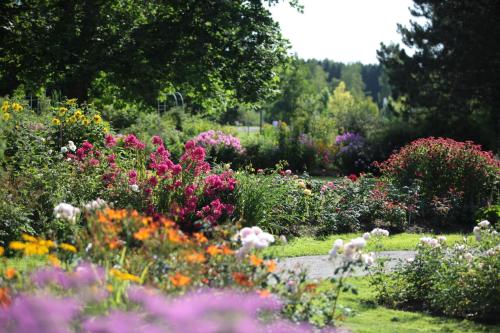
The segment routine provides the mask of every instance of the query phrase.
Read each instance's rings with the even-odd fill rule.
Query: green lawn
[[[332,243],[338,238],[345,240],[349,240],[362,235],[362,233],[349,233],[347,234],[331,235],[323,239],[317,239],[310,237],[303,237],[295,238],[285,245],[274,245],[264,251],[264,254],[279,257],[288,257],[312,255],[326,255],[332,247]],[[436,235],[424,234],[402,233],[382,238],[382,241],[378,243],[372,240],[368,240],[367,251],[379,251],[402,250],[413,250],[421,237],[428,236],[434,236]],[[447,242],[451,244],[463,239],[465,235],[457,234],[446,234]],[[468,237],[473,238],[470,234]]]
[[[347,317],[339,324],[357,333],[377,333],[381,332],[386,333],[398,333],[402,332],[406,333],[443,332],[500,332],[500,325],[485,325],[466,320],[432,316],[424,313],[394,310],[376,305],[374,301],[374,289],[370,286],[366,277],[364,278],[352,278],[349,282],[357,287],[359,294],[355,295],[348,293],[343,294],[339,300],[339,304],[349,307],[354,311],[354,315]]]

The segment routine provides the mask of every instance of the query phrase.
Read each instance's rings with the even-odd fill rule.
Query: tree
[[[364,96],[365,84],[361,73],[362,69],[361,63],[355,63],[346,65],[342,70],[340,80],[344,82],[350,92],[355,95],[359,97]]]
[[[483,144],[489,148],[499,150],[500,146],[500,82],[500,24],[497,16],[500,11],[500,2],[493,0],[414,0],[414,5],[410,13],[419,20],[412,21],[409,27],[398,26],[404,44],[415,52],[410,56],[398,45],[382,45],[378,53],[379,60],[386,67],[395,97],[405,95],[412,118],[422,120],[427,135],[435,135],[446,136],[461,140],[470,139]]]
[[[287,44],[282,38],[278,25],[272,18],[266,4],[273,5],[281,0],[262,1],[258,0],[172,0],[166,1],[118,0],[109,1],[97,0],[68,1],[64,0],[33,0],[19,1],[7,0],[0,3],[3,22],[0,27],[0,94],[11,93],[20,83],[32,91],[43,87],[50,91],[60,91],[63,95],[85,100],[88,96],[89,89],[97,80],[102,84],[114,85],[123,98],[154,103],[160,90],[170,91],[181,90],[189,98],[201,100],[205,96],[212,98],[227,97],[252,102],[262,100],[269,95],[276,83],[274,69],[286,59]]]
[[[380,114],[377,106],[371,99],[371,97],[357,96],[348,91],[345,83],[341,81],[335,89],[330,97],[328,104],[328,113],[330,114],[334,121],[335,126],[343,132],[355,132],[365,136],[377,126]]]

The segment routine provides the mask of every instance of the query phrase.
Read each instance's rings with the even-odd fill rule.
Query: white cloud
[[[377,63],[376,52],[381,42],[388,43],[392,41],[401,43],[401,39],[396,30],[396,23],[408,24],[411,17],[408,8],[412,6],[412,0],[302,0],[301,2],[304,6],[304,14],[299,13],[285,2],[271,8],[272,15],[280,24],[283,34],[291,43],[293,53],[297,53],[300,58],[329,58],[336,61],[347,62]]]

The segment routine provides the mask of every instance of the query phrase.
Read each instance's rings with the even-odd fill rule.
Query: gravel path
[[[338,258],[332,261],[327,255],[323,255],[319,256],[308,256],[284,258],[280,259],[278,266],[278,270],[282,272],[292,269],[291,270],[298,272],[304,269],[307,269],[307,276],[312,279],[333,277],[334,273],[334,269],[339,265],[339,260]],[[415,251],[384,251],[376,253],[376,258],[387,258],[388,260],[385,265],[386,269],[389,271],[393,269],[400,262],[410,258],[414,258],[415,254]],[[367,270],[357,269],[351,276],[362,276],[368,274]]]

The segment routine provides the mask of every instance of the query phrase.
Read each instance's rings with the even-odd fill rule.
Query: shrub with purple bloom
[[[339,154],[350,153],[355,153],[359,151],[364,147],[365,141],[364,137],[358,133],[350,132],[345,133],[337,136],[335,140],[335,143],[340,146]]]

